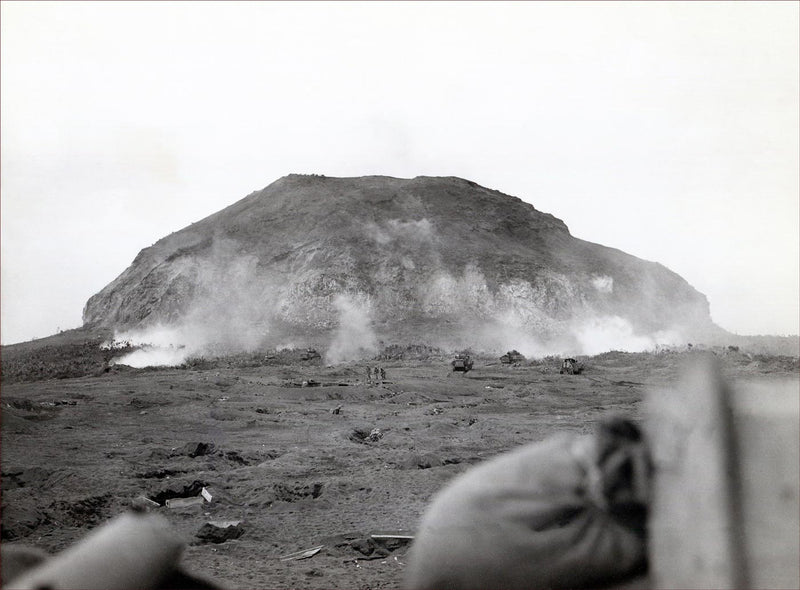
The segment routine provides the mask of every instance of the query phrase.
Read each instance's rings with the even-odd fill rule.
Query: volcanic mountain
[[[200,221],[170,235],[140,252],[129,268],[86,303],[83,316],[85,325],[142,330],[161,326],[180,330],[183,339],[248,348],[285,345],[335,346],[375,350],[381,343],[426,343],[452,348],[470,346],[483,350],[515,348],[533,353],[557,346],[580,351],[582,338],[606,334],[656,341],[663,337],[689,339],[716,328],[710,319],[708,300],[678,275],[659,264],[573,237],[564,222],[516,198],[455,177],[422,177],[403,179],[380,176],[341,179],[314,175],[289,175]]]

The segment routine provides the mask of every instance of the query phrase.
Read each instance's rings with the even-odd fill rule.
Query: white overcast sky
[[[407,2],[4,2],[0,3],[2,206],[2,343],[12,343],[79,326],[84,302],[121,273],[141,249],[292,172],[345,176],[380,174],[402,177],[456,175],[521,198],[565,221],[574,236],[620,249],[678,272],[710,300],[712,317],[720,326],[738,333],[796,334],[798,330],[800,243],[798,2]]]

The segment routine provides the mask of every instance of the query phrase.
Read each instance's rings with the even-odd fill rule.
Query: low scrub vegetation
[[[96,339],[77,343],[55,344],[36,347],[4,347],[0,361],[0,379],[4,384],[19,382],[73,378],[98,375],[108,371],[112,357],[132,351],[130,347],[124,349],[108,350],[101,349],[102,340]]]

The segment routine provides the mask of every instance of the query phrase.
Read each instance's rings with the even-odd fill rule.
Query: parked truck
[[[466,354],[456,354],[453,360],[451,362],[453,372],[459,371],[465,373],[472,369],[473,366],[473,362],[470,356]]]
[[[564,358],[560,370],[560,374],[578,374],[582,373],[584,367],[582,363],[578,362],[575,358]]]

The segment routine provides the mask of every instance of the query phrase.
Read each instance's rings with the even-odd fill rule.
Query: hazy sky
[[[84,301],[120,274],[143,248],[292,172],[345,176],[380,174],[393,176],[456,175],[521,198],[565,221],[574,236],[620,249],[678,272],[710,300],[712,317],[720,326],[738,333],[798,333],[800,247],[798,2],[490,2],[328,2],[4,2],[0,3],[2,206],[2,343],[13,343],[80,325]]]

